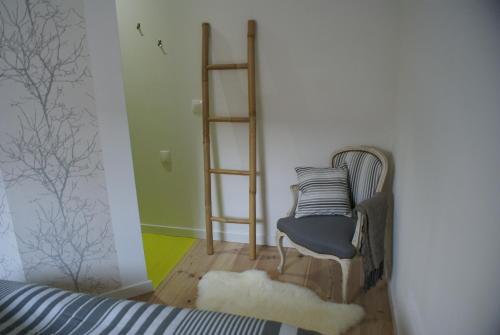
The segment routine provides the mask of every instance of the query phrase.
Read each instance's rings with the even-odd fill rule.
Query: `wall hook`
[[[137,31],[139,32],[141,36],[144,36],[142,30],[141,24],[139,21],[136,26]]]
[[[165,56],[166,54],[166,50],[165,52],[164,46],[162,40],[158,40],[157,43],[157,45],[160,49]]]

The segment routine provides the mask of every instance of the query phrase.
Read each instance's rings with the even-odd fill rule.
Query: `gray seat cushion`
[[[288,238],[297,244],[317,253],[334,255],[340,258],[353,258],[357,250],[351,243],[354,233],[356,224],[353,218],[342,216],[308,216],[299,218],[289,217],[282,218],[278,220],[277,228],[282,232],[286,234]]]

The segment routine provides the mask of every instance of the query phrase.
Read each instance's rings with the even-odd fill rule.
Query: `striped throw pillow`
[[[341,215],[350,217],[352,214],[348,186],[348,176],[347,165],[336,168],[325,168],[303,167],[295,168],[299,183],[299,197],[295,217],[297,218],[314,215]]]

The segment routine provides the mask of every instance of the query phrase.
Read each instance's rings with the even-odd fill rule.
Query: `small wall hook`
[[[163,54],[165,55],[167,54],[164,48],[164,46],[162,40],[157,40],[157,45]]]
[[[136,26],[137,31],[138,31],[141,36],[144,36],[142,30],[141,24],[139,21]]]

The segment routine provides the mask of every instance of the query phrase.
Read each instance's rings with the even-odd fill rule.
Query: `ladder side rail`
[[[256,22],[253,20],[248,20],[247,48],[248,78],[248,94],[249,116],[249,169],[250,173],[249,182],[249,255],[251,259],[256,259],[256,109],[255,86],[255,44]]]
[[[213,244],[212,210],[211,187],[211,178],[210,169],[211,165],[210,148],[210,139],[209,108],[209,76],[208,71],[209,45],[210,25],[207,23],[203,23],[202,26],[202,103],[203,125],[203,143],[204,163],[205,203],[206,240],[207,254],[211,255],[214,253]]]

